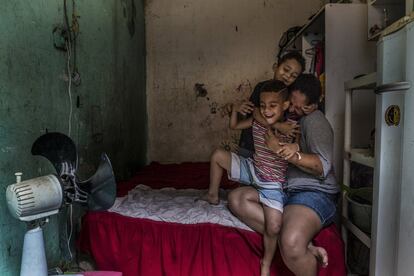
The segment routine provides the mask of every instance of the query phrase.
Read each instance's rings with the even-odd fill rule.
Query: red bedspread
[[[132,218],[109,212],[89,212],[84,218],[78,243],[81,250],[91,252],[100,270],[122,271],[124,276],[159,276],[163,275],[174,276],[200,275],[213,276],[250,276],[259,275],[259,263],[262,253],[262,239],[260,235],[254,232],[213,224],[207,224],[187,225],[175,223],[167,223],[143,219]],[[177,165],[161,165],[157,163],[152,163],[130,180],[118,185],[118,194],[123,195],[138,184],[143,184],[156,188],[171,186],[178,188],[206,188],[208,184],[208,163],[185,163]],[[325,276],[346,276],[344,263],[343,244],[335,225],[321,231],[315,239],[315,244],[322,246],[326,249],[329,255],[329,267],[320,269],[318,275]],[[272,275],[294,275],[285,267],[278,251],[275,258],[272,269]],[[234,183],[226,182],[226,187],[234,187]]]

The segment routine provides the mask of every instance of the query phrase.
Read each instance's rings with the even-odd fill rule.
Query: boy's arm
[[[238,113],[245,115],[252,112],[253,107],[251,107],[252,103],[250,102],[244,102],[240,105],[233,105],[232,113],[231,113],[229,125],[230,129],[244,129],[248,128],[252,126],[253,119],[252,117],[246,118],[248,119],[239,120],[238,115]]]
[[[268,124],[263,117],[260,112],[259,108],[255,107],[253,111],[253,118],[260,123],[264,125],[268,125]]]

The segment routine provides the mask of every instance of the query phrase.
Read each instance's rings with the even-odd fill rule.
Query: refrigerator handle
[[[403,81],[401,82],[397,82],[385,84],[381,85],[376,87],[374,91],[376,94],[380,94],[385,93],[397,91],[408,90],[411,86],[410,82]]]

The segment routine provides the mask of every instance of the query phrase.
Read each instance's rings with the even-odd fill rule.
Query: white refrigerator
[[[373,204],[373,220],[371,238],[371,250],[370,275],[381,276],[414,276],[414,23],[409,19],[396,31],[381,38],[377,45],[378,49],[377,55],[376,122],[375,151],[374,189]]]

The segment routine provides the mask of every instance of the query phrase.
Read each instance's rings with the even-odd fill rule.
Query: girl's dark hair
[[[318,104],[319,102],[320,97],[321,93],[321,86],[320,82],[314,75],[310,74],[301,74],[289,88],[290,92],[297,90],[306,95],[308,99],[308,104]]]
[[[259,95],[263,92],[271,92],[280,93],[280,94],[282,97],[283,101],[284,101],[288,100],[289,96],[289,92],[287,87],[282,81],[276,80],[268,80],[270,81],[265,81],[262,86],[261,86],[259,91]]]
[[[296,60],[301,66],[301,74],[305,69],[306,62],[305,60],[301,53],[300,53],[297,51],[291,51],[285,54],[279,59],[277,64],[280,65],[286,61],[292,59]]]

